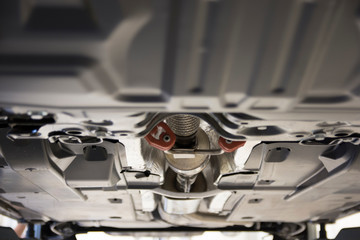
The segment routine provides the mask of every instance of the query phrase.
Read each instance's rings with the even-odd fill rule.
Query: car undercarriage
[[[94,0],[78,1],[14,1],[0,1],[0,213],[29,223],[43,225],[42,239],[50,239],[56,235],[69,240],[77,233],[99,230],[107,232],[132,233],[220,230],[225,231],[264,231],[273,234],[276,239],[313,239],[314,225],[329,223],[360,210],[360,28],[359,1],[292,0],[251,1],[209,0],[100,1]]]

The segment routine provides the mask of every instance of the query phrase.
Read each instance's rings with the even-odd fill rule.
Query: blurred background
[[[101,232],[92,232],[85,234],[79,234],[76,236],[77,240],[140,240],[206,240],[221,240],[234,240],[232,239],[241,240],[271,240],[274,238],[267,233],[263,232],[227,232],[209,231],[202,234],[203,235],[193,236],[184,236],[178,237],[174,236],[170,237],[144,237],[122,236],[115,236],[111,235]],[[326,225],[327,234],[329,239],[334,239],[341,229],[346,228],[356,227],[360,227],[360,212],[337,220],[335,223]],[[15,220],[2,215],[0,215],[0,226],[8,226],[14,229],[17,225],[19,223]],[[24,237],[26,233],[26,229],[24,230]],[[319,232],[319,225],[317,229]]]

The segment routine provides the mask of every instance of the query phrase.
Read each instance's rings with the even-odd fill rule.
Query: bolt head
[[[169,135],[164,135],[163,140],[165,142],[170,142],[171,138]]]

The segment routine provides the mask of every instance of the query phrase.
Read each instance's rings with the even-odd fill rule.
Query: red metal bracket
[[[228,140],[222,137],[220,137],[218,141],[219,146],[226,152],[232,152],[241,147],[245,145],[246,141],[236,141]]]
[[[176,136],[165,122],[160,122],[157,126],[153,128],[150,132],[145,138],[150,145],[160,150],[165,151],[170,150],[174,145],[176,140]]]

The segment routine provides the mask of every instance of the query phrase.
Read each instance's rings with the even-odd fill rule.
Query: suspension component
[[[181,114],[170,117],[166,121],[176,135],[175,149],[183,149],[186,151],[166,151],[165,154],[167,160],[170,166],[177,174],[177,188],[181,191],[190,192],[191,186],[195,181],[198,173],[200,173],[205,167],[209,159],[209,154],[198,153],[200,149],[208,150],[210,147],[210,143],[207,135],[199,126],[200,122],[199,118],[189,115]]]
[[[197,175],[206,167],[211,155],[218,155],[227,152],[232,152],[241,147],[245,144],[245,141],[233,141],[220,137],[218,143],[221,149],[210,149],[210,142],[206,133],[199,127],[200,123],[199,118],[185,114],[180,114],[166,118],[166,122],[160,122],[156,127],[155,126],[145,138],[150,145],[163,151],[164,151],[166,159],[173,171],[177,173],[177,187],[179,191],[190,192],[191,190],[191,186],[196,180]]]
[[[219,146],[225,151],[223,152],[232,152],[241,147],[245,145],[246,141],[234,141],[226,139],[222,137],[220,137],[218,141]]]
[[[166,123],[162,122],[160,122],[157,126],[153,128],[147,136],[145,136],[145,140],[152,146],[159,149],[159,150],[166,151],[171,149],[174,145],[176,140],[176,136]]]

